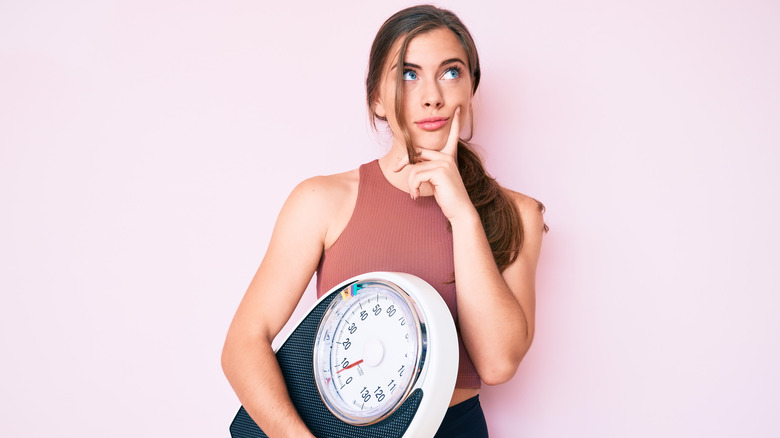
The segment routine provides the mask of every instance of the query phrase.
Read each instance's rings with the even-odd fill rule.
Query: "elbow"
[[[220,360],[221,360],[221,367],[224,375],[230,380],[231,371],[233,362],[233,356],[230,342],[228,337],[223,347]]]
[[[479,372],[480,378],[485,385],[493,386],[508,382],[513,378],[517,370],[519,363],[516,364],[511,361],[505,361],[505,363],[499,365],[493,364],[486,369]]]
[[[243,350],[242,346],[242,340],[234,334],[229,332],[224,343],[220,358],[222,371],[226,378],[231,382],[237,368],[239,368],[242,355],[241,352]]]
[[[518,368],[531,344],[530,337],[527,341],[516,346],[516,348],[499,358],[489,361],[477,370],[483,383],[490,386],[502,384],[507,382],[513,378],[516,373]]]
[[[271,341],[265,336],[259,334],[230,329],[228,333],[222,349],[220,360],[223,373],[229,382],[233,384],[236,379],[240,380],[242,376],[246,374],[246,370],[256,367],[262,352],[268,350],[272,356],[273,352],[271,345]]]

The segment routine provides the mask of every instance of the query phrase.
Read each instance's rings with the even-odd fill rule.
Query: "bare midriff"
[[[450,407],[469,399],[479,394],[480,388],[455,388],[454,392],[449,405]]]

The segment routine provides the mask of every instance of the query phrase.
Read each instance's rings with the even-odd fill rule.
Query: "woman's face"
[[[454,113],[457,107],[461,107],[461,126],[470,109],[472,94],[472,80],[469,71],[467,54],[456,35],[450,29],[440,28],[418,35],[409,41],[404,62],[403,83],[403,116],[414,147],[438,150],[443,148],[448,137]],[[377,115],[386,117],[394,135],[394,145],[403,147],[403,137],[395,112],[395,105],[397,57],[402,41],[398,41],[391,53],[396,53],[386,64],[383,78],[375,108]]]

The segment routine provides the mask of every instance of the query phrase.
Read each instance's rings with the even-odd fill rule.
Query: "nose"
[[[433,82],[434,83],[427,83],[424,87],[422,91],[422,105],[426,108],[432,108],[436,109],[441,108],[444,104],[444,99],[440,89],[437,83]]]

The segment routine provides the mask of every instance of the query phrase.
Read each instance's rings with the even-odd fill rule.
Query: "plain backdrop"
[[[0,13],[0,435],[4,437],[224,437],[239,403],[221,372],[219,357],[229,321],[265,250],[278,211],[292,187],[306,177],[349,170],[386,152],[388,135],[368,128],[363,84],[370,42],[382,22],[409,2],[299,2],[139,0],[1,0]],[[780,2],[755,0],[555,1],[452,1],[440,3],[458,13],[476,37],[483,68],[475,139],[492,174],[506,186],[538,198],[546,204],[548,225],[538,277],[537,336],[513,381],[481,392],[492,437],[780,437],[776,413],[780,381],[780,291],[776,278],[780,257],[780,211]]]

